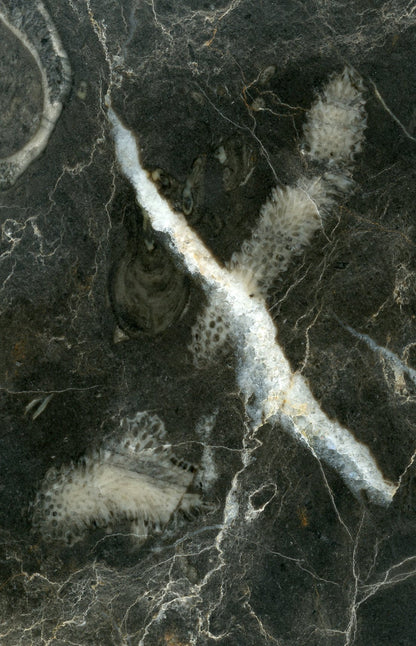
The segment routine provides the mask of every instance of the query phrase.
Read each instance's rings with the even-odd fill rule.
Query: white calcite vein
[[[389,505],[397,487],[384,478],[367,446],[357,440],[349,430],[327,417],[313,396],[306,381],[301,374],[293,372],[276,339],[276,329],[267,309],[262,284],[255,281],[259,272],[263,282],[267,272],[260,270],[259,253],[262,244],[255,244],[252,256],[257,273],[248,278],[242,253],[229,268],[221,267],[199,237],[188,225],[184,216],[174,211],[160,195],[141,164],[137,141],[133,133],[126,128],[111,106],[111,99],[107,96],[108,117],[111,123],[117,158],[123,172],[134,188],[138,202],[147,215],[154,229],[166,235],[172,252],[178,255],[191,274],[199,276],[203,280],[212,308],[217,304],[235,345],[238,357],[237,381],[254,431],[265,422],[278,420],[316,455],[337,470],[352,492],[358,496],[363,489],[373,503]],[[365,122],[360,91],[352,81],[349,71],[345,70],[342,74],[332,78],[324,93],[317,99],[310,112],[305,133],[310,153],[318,160],[327,155],[331,156],[330,172],[325,174],[316,192],[303,190],[301,202],[313,204],[313,208],[305,208],[304,212],[318,222],[319,206],[327,207],[334,192],[344,190],[348,183],[348,167],[354,153],[359,150]],[[327,140],[328,136],[333,138],[333,147]],[[344,166],[344,173],[339,172],[339,165]]]
[[[387,348],[379,345],[367,334],[359,332],[350,326],[343,323],[337,316],[337,319],[341,326],[351,334],[365,343],[371,350],[377,354],[391,366],[395,379],[395,383],[404,385],[404,375],[407,375],[410,380],[416,385],[416,370],[413,369],[405,364],[397,355]]]

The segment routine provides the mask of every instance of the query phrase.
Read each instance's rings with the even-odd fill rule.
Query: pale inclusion
[[[197,467],[174,456],[171,445],[166,443],[166,434],[163,422],[155,413],[140,411],[132,417],[121,419],[119,433],[105,440],[99,450],[92,451],[75,464],[64,464],[59,470],[53,467],[47,472],[33,505],[33,527],[46,540],[57,540],[71,544],[83,538],[86,532],[93,526],[105,527],[109,531],[114,531],[125,523],[130,523],[130,532],[138,545],[146,539],[149,533],[160,532],[178,510],[188,514],[202,506],[199,494],[186,491],[194,479]]]
[[[393,372],[395,385],[402,387],[405,387],[404,375],[407,375],[410,380],[416,385],[416,370],[413,369],[405,364],[397,355],[387,348],[379,345],[368,335],[357,331],[348,325],[343,323],[338,317],[335,317],[341,326],[351,334],[365,343],[371,350],[379,355],[391,368]]]
[[[335,468],[354,494],[358,497],[363,489],[371,501],[378,504],[389,505],[397,487],[384,478],[367,446],[357,441],[349,431],[326,416],[313,396],[303,376],[290,370],[290,366],[276,340],[276,328],[267,310],[264,298],[258,293],[253,296],[251,286],[236,273],[220,266],[211,253],[187,223],[183,215],[172,210],[169,205],[160,195],[140,162],[136,138],[122,123],[112,108],[110,98],[107,94],[108,117],[112,125],[117,158],[123,172],[134,188],[138,202],[146,213],[153,228],[166,234],[172,251],[179,255],[189,271],[203,279],[211,303],[215,303],[217,298],[235,343],[239,360],[237,378],[254,431],[266,422],[278,418],[283,425],[314,452],[316,456]]]

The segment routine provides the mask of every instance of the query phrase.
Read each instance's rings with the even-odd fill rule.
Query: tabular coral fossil
[[[240,251],[234,253],[230,260],[229,267],[247,286],[249,292],[266,296],[271,284],[278,275],[285,272],[293,256],[300,254],[311,239],[316,230],[321,226],[321,217],[317,204],[327,207],[331,201],[321,178],[316,179],[306,182],[304,187],[286,187],[282,189],[277,187],[273,189],[270,197],[262,207],[259,220],[250,240],[244,242]]]
[[[165,432],[164,424],[157,415],[139,411],[133,418],[126,418],[121,422],[124,432],[121,438],[109,438],[100,449],[83,458],[77,465],[67,465],[58,470],[53,468],[47,473],[34,503],[33,526],[46,540],[52,539],[72,543],[79,541],[91,526],[105,527],[110,530],[128,520],[131,524],[131,531],[141,543],[153,531],[160,531],[176,511],[181,510],[186,513],[202,505],[198,494],[186,492],[192,483],[196,470],[193,464],[177,459],[168,443],[163,444]]]
[[[195,365],[199,367],[209,363],[213,356],[220,357],[222,352],[226,353],[231,342],[230,329],[230,325],[227,313],[226,303],[217,299],[215,303],[208,303],[197,319],[191,331],[192,339],[188,348],[192,353]]]
[[[312,177],[306,175],[299,178],[295,186],[275,187],[261,209],[259,218],[250,238],[243,243],[241,249],[232,255],[227,267],[250,295],[265,298],[275,279],[286,271],[292,259],[301,254],[319,228],[334,202],[335,196],[348,193],[352,186],[351,169],[355,154],[361,150],[366,124],[362,80],[354,70],[346,67],[341,73],[332,75],[322,92],[318,94],[308,113],[304,128],[302,150],[313,172],[319,173]],[[189,348],[196,366],[200,367],[219,355],[230,334],[217,335],[216,343],[210,329],[216,327],[216,319],[221,303],[211,301],[196,322],[192,330],[192,338]],[[221,311],[222,329],[229,327],[225,313]]]

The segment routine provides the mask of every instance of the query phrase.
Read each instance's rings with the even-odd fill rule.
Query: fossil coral
[[[188,347],[192,354],[196,367],[202,366],[210,362],[213,356],[219,357],[221,354],[226,352],[231,341],[230,326],[228,319],[226,303],[219,298],[214,302],[209,302],[203,310],[193,326],[191,332],[191,341]]]
[[[352,69],[345,68],[342,73],[333,75],[313,104],[308,114],[304,129],[302,148],[312,166],[324,166],[324,172],[311,178],[301,177],[295,186],[275,187],[261,209],[257,224],[250,239],[245,241],[240,250],[233,254],[227,266],[251,294],[265,297],[277,277],[286,271],[292,258],[300,254],[309,243],[333,204],[335,194],[348,192],[351,187],[350,166],[355,154],[361,150],[366,124],[362,80]],[[189,346],[195,365],[199,367],[218,355],[226,338],[224,334],[214,343],[208,331],[215,326],[216,305],[209,303],[196,322],[192,330],[192,339]]]
[[[142,542],[151,531],[160,531],[177,509],[188,513],[201,505],[199,494],[186,492],[193,480],[196,468],[191,464],[176,458],[169,444],[164,443],[165,429],[163,423],[157,415],[139,411],[134,417],[122,420],[123,435],[119,438],[114,437],[105,441],[100,449],[83,458],[77,465],[71,464],[58,469],[53,468],[47,473],[34,504],[33,525],[45,539],[55,539],[72,543],[80,539],[91,526],[105,527],[110,530],[125,521],[131,522],[131,531]]]
[[[353,160],[355,154],[361,151],[366,121],[363,92],[364,88],[362,81],[358,74],[350,68],[346,67],[341,74],[335,74],[331,76],[322,93],[318,95],[309,112],[304,129],[305,146],[311,157],[331,165],[340,164],[348,166]]]
[[[240,251],[234,253],[228,267],[237,274],[247,285],[250,292],[266,295],[274,279],[286,270],[292,257],[300,253],[310,241],[314,233],[321,226],[321,219],[318,204],[328,206],[330,201],[323,186],[323,181],[318,178],[308,182],[305,188],[296,187],[274,188],[270,197],[261,209],[259,220],[250,240],[244,242]]]

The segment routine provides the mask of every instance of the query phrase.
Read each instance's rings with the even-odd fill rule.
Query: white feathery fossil
[[[178,459],[165,439],[165,426],[157,415],[146,412],[138,412],[134,417],[121,420],[122,435],[105,440],[101,448],[85,457],[77,464],[65,465],[59,469],[52,468],[46,475],[34,504],[33,527],[46,539],[55,539],[72,543],[82,538],[88,529],[94,526],[105,527],[110,531],[126,521],[130,522],[131,532],[140,541],[145,540],[149,533],[160,531],[168,522],[174,513],[180,510],[187,514],[201,506],[200,495],[186,491],[193,481],[196,469],[192,464]]]

